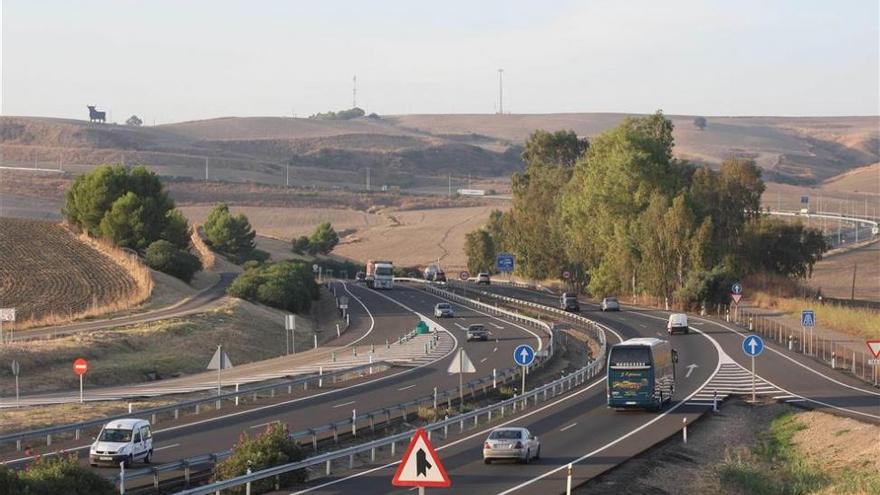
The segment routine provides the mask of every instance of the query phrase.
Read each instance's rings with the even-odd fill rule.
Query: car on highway
[[[486,272],[481,272],[479,273],[478,273],[475,279],[476,284],[479,284],[490,285],[490,277],[488,273]]]
[[[527,464],[533,459],[540,459],[541,447],[538,437],[533,435],[528,429],[517,427],[495,428],[488,436],[483,445],[483,459],[485,464],[490,464],[493,460],[510,459]]]
[[[443,283],[447,282],[447,278],[444,271],[437,271],[433,276],[433,282],[439,283]]]
[[[151,429],[149,421],[134,418],[116,420],[106,423],[90,447],[89,454],[89,461],[92,466],[103,465],[118,466],[120,462],[124,462],[126,466],[131,466],[136,460],[141,460],[145,463],[150,463],[153,453],[153,442]]]
[[[565,311],[574,312],[579,312],[580,310],[579,302],[576,296],[572,294],[563,293],[560,299],[560,308]]]
[[[667,330],[670,335],[677,333],[689,334],[688,319],[687,314],[679,313],[670,314],[667,325]]]
[[[434,316],[438,318],[448,317],[450,318],[454,317],[454,311],[452,305],[448,303],[437,303],[434,308]]]
[[[466,333],[466,340],[469,341],[474,340],[478,340],[487,341],[489,338],[489,332],[484,325],[480,324],[472,324],[467,327]]]
[[[620,305],[618,299],[615,297],[604,297],[601,303],[601,309],[603,312],[608,311],[620,311]]]
[[[361,283],[366,281],[366,276],[365,272],[361,271],[358,271],[355,278],[356,282]]]

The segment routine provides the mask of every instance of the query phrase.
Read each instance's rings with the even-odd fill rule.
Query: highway
[[[451,350],[443,357],[431,363],[413,367],[395,368],[373,380],[360,382],[337,389],[317,391],[275,404],[235,412],[216,418],[201,419],[173,426],[156,425],[154,438],[155,452],[153,463],[168,462],[197,455],[229,449],[243,432],[257,432],[270,423],[277,421],[288,425],[292,432],[351,417],[353,409],[366,411],[429,395],[436,386],[441,390],[456,387],[459,378],[445,373],[453,354]],[[522,327],[509,321],[493,317],[456,305],[456,317],[437,322],[433,317],[433,307],[440,299],[421,290],[402,287],[380,292],[350,285],[349,289],[365,306],[353,309],[354,321],[372,319],[375,326],[362,343],[382,343],[412,329],[419,320],[418,314],[433,320],[448,331],[467,352],[479,372],[473,377],[490,375],[493,368],[501,369],[511,366],[511,354],[516,345],[527,342],[537,347],[545,345],[544,337],[535,330]],[[465,333],[456,323],[465,328],[471,323],[482,323],[492,330],[492,338],[487,342],[465,342]],[[70,449],[85,454],[86,446],[82,444],[56,445],[52,449]],[[112,474],[116,469],[99,468],[100,472]],[[28,458],[9,459],[19,462]]]
[[[615,328],[620,337],[653,336],[670,339],[680,356],[675,403],[659,414],[652,413],[611,411],[605,407],[604,380],[600,378],[573,393],[529,411],[523,416],[506,421],[503,425],[527,427],[541,439],[542,458],[527,465],[496,463],[484,465],[481,458],[481,445],[490,430],[500,425],[469,431],[446,442],[439,442],[438,453],[452,480],[455,493],[528,493],[541,494],[562,492],[565,486],[566,464],[574,463],[574,483],[579,484],[626,460],[673,434],[680,434],[683,418],[690,422],[711,408],[711,404],[698,398],[723,379],[727,388],[747,390],[751,380],[741,367],[749,364],[741,349],[742,337],[734,327],[695,317],[691,318],[693,334],[668,337],[665,331],[666,312],[626,307],[620,313],[602,313],[593,305],[581,302],[586,316]],[[762,395],[873,421],[880,420],[880,395],[846,376],[794,356],[786,355],[771,344],[758,359],[758,375],[765,379]],[[346,493],[408,493],[407,489],[391,487],[390,480],[397,463],[393,462],[314,481],[306,488],[291,493],[339,494]],[[500,285],[489,288],[492,292],[551,305],[557,305],[556,295]],[[609,343],[613,344],[616,338],[609,335]],[[724,369],[735,371],[724,376]]]

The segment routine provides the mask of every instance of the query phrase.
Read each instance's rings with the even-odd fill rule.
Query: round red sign
[[[75,374],[79,375],[83,375],[87,372],[88,368],[88,363],[85,359],[79,358],[73,362],[73,370]]]

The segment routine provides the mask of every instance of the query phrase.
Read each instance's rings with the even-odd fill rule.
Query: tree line
[[[470,271],[492,271],[496,253],[509,252],[516,256],[515,273],[531,279],[561,278],[562,272],[570,271],[573,283],[595,295],[646,294],[688,301],[724,301],[732,281],[762,270],[791,277],[806,277],[829,246],[820,231],[797,224],[786,223],[761,214],[760,198],[765,188],[760,169],[752,160],[734,157],[724,161],[718,171],[673,157],[673,124],[659,111],[651,116],[630,118],[588,142],[571,131],[536,131],[527,139],[523,156],[525,170],[512,176],[513,207],[506,212],[494,211],[485,226],[467,234],[465,247]]]

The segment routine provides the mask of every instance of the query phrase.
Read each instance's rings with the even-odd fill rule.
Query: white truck
[[[368,260],[366,266],[366,283],[369,288],[378,289],[387,289],[389,290],[393,288],[393,261],[387,261]]]

